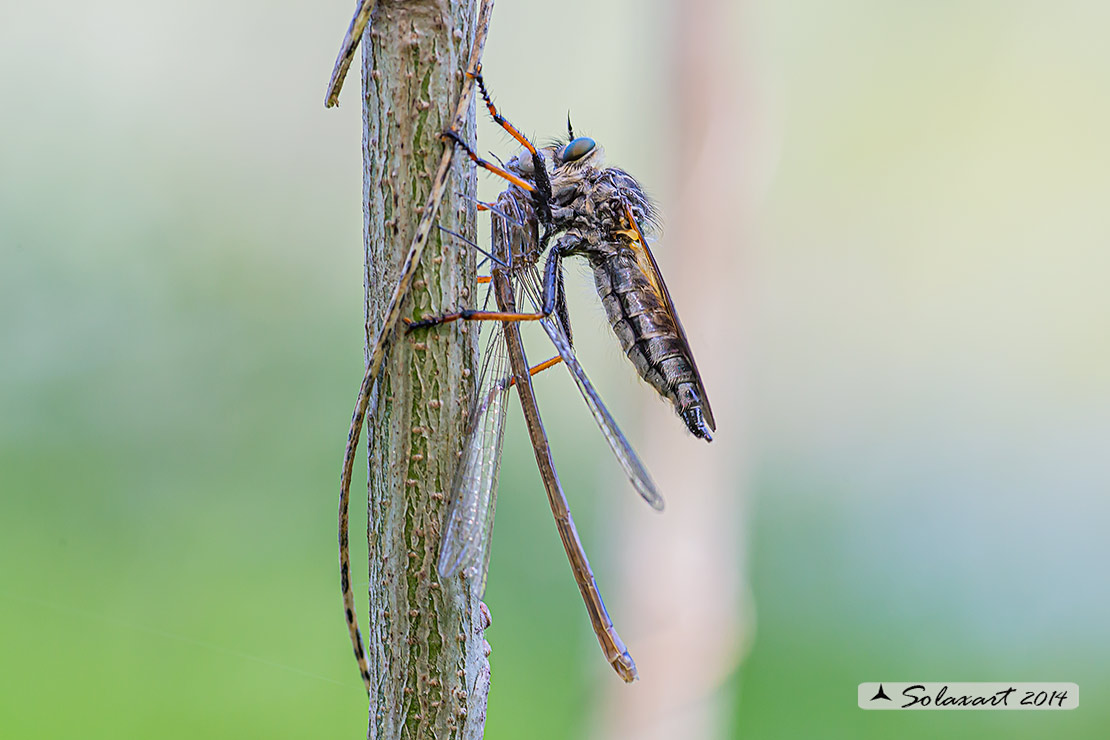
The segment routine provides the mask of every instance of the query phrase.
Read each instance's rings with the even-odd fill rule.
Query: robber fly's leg
[[[532,190],[537,213],[544,226],[544,237],[541,243],[545,243],[550,231],[548,227],[552,223],[551,212],[552,187],[543,156],[526,136],[501,115],[493,102],[485,84],[480,68],[474,78],[491,118],[530,153],[535,175],[535,186]]]
[[[563,358],[559,354],[549,359],[530,368],[529,369],[529,375],[534,376],[541,372],[562,362]],[[516,382],[516,377],[512,376],[509,381],[509,387],[513,386]]]
[[[505,120],[505,116],[498,112],[490,96],[490,91],[486,90],[484,76],[483,78],[481,67],[474,76],[474,80],[478,85],[478,91],[486,105],[486,110],[490,112],[490,118],[516,140],[528,151],[535,154],[537,149],[525,135],[517,130],[515,125]]]
[[[542,299],[542,311],[547,317],[554,313],[560,323],[569,342],[571,338],[571,331],[564,284],[564,274],[561,263],[569,250],[568,246],[561,238],[550,250],[545,264]]]
[[[460,320],[469,321],[493,321],[510,322],[542,320],[546,315],[542,313],[512,313],[488,311],[464,310],[412,321],[406,320],[406,332],[438,326]],[[557,355],[530,368],[529,374],[533,376],[562,362],[563,358]],[[479,282],[490,282],[491,278],[487,276],[479,276]],[[515,383],[515,376],[508,381],[510,386]]]
[[[566,301],[566,296],[564,282],[564,270],[558,269],[557,274],[555,290],[556,296],[554,307],[554,311],[564,330],[569,343],[573,348],[573,339],[569,316],[569,312]]]
[[[407,332],[428,328],[461,320],[466,321],[494,321],[509,322],[540,321],[556,313],[565,331],[569,332],[565,294],[561,264],[567,247],[560,243],[552,247],[546,260],[543,283],[540,311],[527,313],[514,313],[466,309],[423,318],[416,320],[404,319]]]
[[[508,313],[504,312],[464,309],[460,311],[447,313],[437,316],[426,317],[415,321],[405,319],[406,331],[409,332],[441,325],[460,320],[469,321],[494,321],[509,322],[538,321],[546,318],[547,314],[542,312],[528,313]]]
[[[441,133],[441,137],[453,140],[458,147],[462,149],[477,166],[488,171],[529,192],[533,192],[536,187],[508,171],[483,159],[463,140],[459,133],[450,128]]]
[[[489,113],[493,121],[500,126],[532,154],[538,153],[535,146],[514,126],[500,114],[492,100],[486,87],[481,69],[473,77]]]

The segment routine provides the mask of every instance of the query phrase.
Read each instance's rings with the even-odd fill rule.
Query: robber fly
[[[447,132],[477,165],[498,175],[530,195],[534,213],[541,231],[536,256],[547,251],[539,310],[534,313],[501,314],[469,309],[411,323],[410,330],[457,320],[537,321],[556,314],[570,337],[561,260],[570,256],[583,255],[591,264],[598,293],[615,334],[641,377],[671,402],[691,433],[710,442],[716,423],[689,343],[666,285],[644,235],[644,224],[655,224],[654,209],[634,177],[616,167],[602,168],[603,150],[590,137],[575,137],[568,117],[569,142],[538,149],[497,112],[479,72],[475,79],[492,118],[523,145],[526,150],[501,168],[479,157],[455,132]]]
[[[602,150],[589,137],[575,137],[568,119],[568,142],[537,149],[497,112],[479,74],[475,78],[492,118],[526,148],[501,168],[482,159],[459,137],[448,132],[475,163],[512,183],[488,209],[494,212],[493,278],[510,287],[497,291],[498,311],[466,309],[410,323],[409,331],[453,321],[501,321],[505,338],[494,331],[486,350],[468,440],[454,483],[451,507],[442,540],[439,569],[444,577],[462,570],[484,582],[503,432],[505,397],[512,382],[517,380],[532,441],[560,532],[596,633],[610,663],[627,682],[636,678],[635,666],[606,613],[553,468],[545,470],[546,441],[530,389],[528,365],[505,372],[512,345],[520,340],[516,322],[539,321],[559,355],[539,368],[566,363],[605,438],[635,489],[657,510],[664,503],[645,468],[613,420],[573,352],[561,259],[581,254],[591,262],[598,291],[615,333],[640,375],[671,402],[691,433],[708,441],[716,424],[684,331],[640,225],[654,223],[652,207],[637,182],[621,169],[601,168]],[[517,312],[514,298],[518,292],[532,302],[533,313]],[[542,280],[536,265],[546,251]]]

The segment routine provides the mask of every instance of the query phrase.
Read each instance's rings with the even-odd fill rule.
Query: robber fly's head
[[[590,137],[577,137],[566,143],[558,142],[538,150],[550,176],[556,168],[567,166],[574,169],[589,167],[600,168],[604,158],[604,150]],[[507,169],[530,178],[535,174],[534,159],[528,151],[522,151],[507,162]]]

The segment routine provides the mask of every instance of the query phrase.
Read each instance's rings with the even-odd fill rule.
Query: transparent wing
[[[511,381],[508,358],[500,323],[494,323],[487,342],[464,450],[452,486],[452,497],[442,538],[438,566],[440,576],[451,577],[461,571],[480,580],[480,591],[484,590],[494,516],[497,486],[504,435],[504,424]]]
[[[539,320],[575,381],[607,443],[636,491],[656,510],[664,509],[664,501],[643,464],[611,416],[578,360],[564,329],[557,317],[553,315]],[[526,270],[522,276],[529,298],[538,304],[539,278],[535,270]]]
[[[629,244],[636,256],[637,263],[655,289],[666,311],[675,325],[686,356],[690,361],[697,385],[705,420],[710,430],[716,431],[715,421],[704,384],[693,357],[693,353],[683,326],[677,314],[673,301],[653,253],[643,237],[643,232],[634,219],[632,212],[629,208],[626,215],[632,226]]]
[[[513,377],[501,322],[490,322],[474,404],[469,422],[466,442],[452,486],[452,497],[441,542],[438,570],[443,577],[450,577],[463,570],[471,578],[479,578],[479,591],[484,591],[489,559],[508,397]],[[524,223],[517,203],[503,195],[497,203],[505,208],[489,207],[504,230],[498,239],[498,229],[494,228],[492,260],[503,266],[511,262],[511,239],[516,229],[523,233]],[[487,308],[493,294],[492,285],[483,308]]]

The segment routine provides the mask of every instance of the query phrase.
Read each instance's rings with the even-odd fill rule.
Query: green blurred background
[[[752,152],[742,230],[744,334],[717,339],[746,346],[732,381],[745,388],[744,443],[720,440],[719,454],[744,457],[742,534],[757,624],[746,660],[720,689],[735,738],[911,737],[1106,738],[1110,724],[1110,461],[1110,248],[1110,45],[1110,5],[1094,2],[855,2],[744,2],[734,6],[736,82],[744,87],[745,116],[732,135],[705,144]],[[362,737],[366,708],[340,615],[335,548],[335,480],[362,364],[361,157],[356,71],[337,111],[323,111],[323,88],[353,3],[107,1],[95,4],[3,3],[0,17],[0,735],[7,737]],[[531,134],[559,135],[567,111],[667,205],[673,69],[668,27],[681,6],[662,2],[501,2],[496,7],[485,67],[502,107]],[[493,675],[487,738],[590,736],[603,686],[614,680],[598,657],[522,438],[509,436],[503,472],[502,494],[489,586]],[[855,708],[855,684],[867,680],[1075,681],[1082,690],[1075,712],[866,713]],[[569,386],[539,384],[564,479],[603,587],[616,556],[603,542],[610,461],[578,431],[587,421],[577,404],[560,403]],[[641,398],[580,270],[572,272],[576,324],[591,371],[622,418]],[[510,154],[503,137],[483,127],[483,147]],[[536,27],[551,35],[551,47],[536,55]]]

